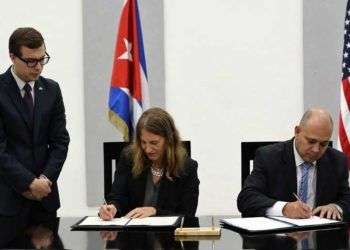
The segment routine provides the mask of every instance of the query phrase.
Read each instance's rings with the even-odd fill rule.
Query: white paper
[[[160,216],[162,217],[149,217],[140,219],[136,218],[131,220],[127,225],[128,226],[170,226],[174,224],[179,217],[178,216],[166,217]]]
[[[294,226],[288,224],[264,217],[251,217],[247,218],[238,218],[222,219],[221,221],[228,224],[233,226],[251,231],[258,231],[271,230],[285,228],[293,227]]]
[[[270,217],[278,220],[283,221],[294,224],[294,225],[301,226],[321,225],[331,224],[340,222],[339,221],[330,219],[322,218],[321,218],[317,216],[312,216],[311,218],[305,219],[292,219],[284,217]]]
[[[127,218],[115,218],[109,221],[105,221],[98,217],[87,217],[78,225],[83,226],[123,226],[131,219]]]

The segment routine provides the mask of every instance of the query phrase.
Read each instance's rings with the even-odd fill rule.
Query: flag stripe
[[[143,43],[142,28],[140,20],[138,7],[137,0],[135,4],[136,13],[137,31],[139,42],[138,44],[140,53],[139,57],[140,59],[140,63],[144,73],[146,77],[146,79],[148,78],[147,75],[147,71],[145,55],[144,50]]]
[[[143,111],[149,107],[149,98],[145,56],[142,35],[142,31],[138,8],[137,4],[137,0],[127,0],[123,7],[119,24],[118,33],[116,41],[114,58],[111,79],[111,84],[109,96],[109,119],[118,129],[123,135],[124,140],[128,141],[131,137],[135,128],[137,122]]]

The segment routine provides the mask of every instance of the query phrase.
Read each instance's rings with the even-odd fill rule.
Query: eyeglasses
[[[46,51],[45,54],[46,56],[40,59],[24,59],[18,56],[19,55],[14,55],[18,58],[25,63],[26,63],[29,68],[33,68],[37,66],[37,65],[39,62],[42,66],[48,63],[50,59],[50,57],[48,53]]]

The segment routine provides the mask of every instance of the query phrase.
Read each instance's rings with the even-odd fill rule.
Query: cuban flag
[[[108,115],[110,120],[122,134],[125,141],[129,141],[132,137],[137,122],[143,111],[149,108],[149,99],[146,62],[143,43],[142,32],[137,0],[126,0],[122,9],[119,25],[118,35],[116,41],[114,58],[111,79],[111,84],[109,96],[109,110]]]

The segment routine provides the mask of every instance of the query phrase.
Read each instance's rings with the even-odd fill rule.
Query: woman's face
[[[153,162],[157,162],[159,163],[162,159],[163,154],[165,150],[165,138],[162,136],[157,135],[147,131],[148,130],[142,129],[140,138],[141,140],[141,146],[143,150],[149,159]]]

